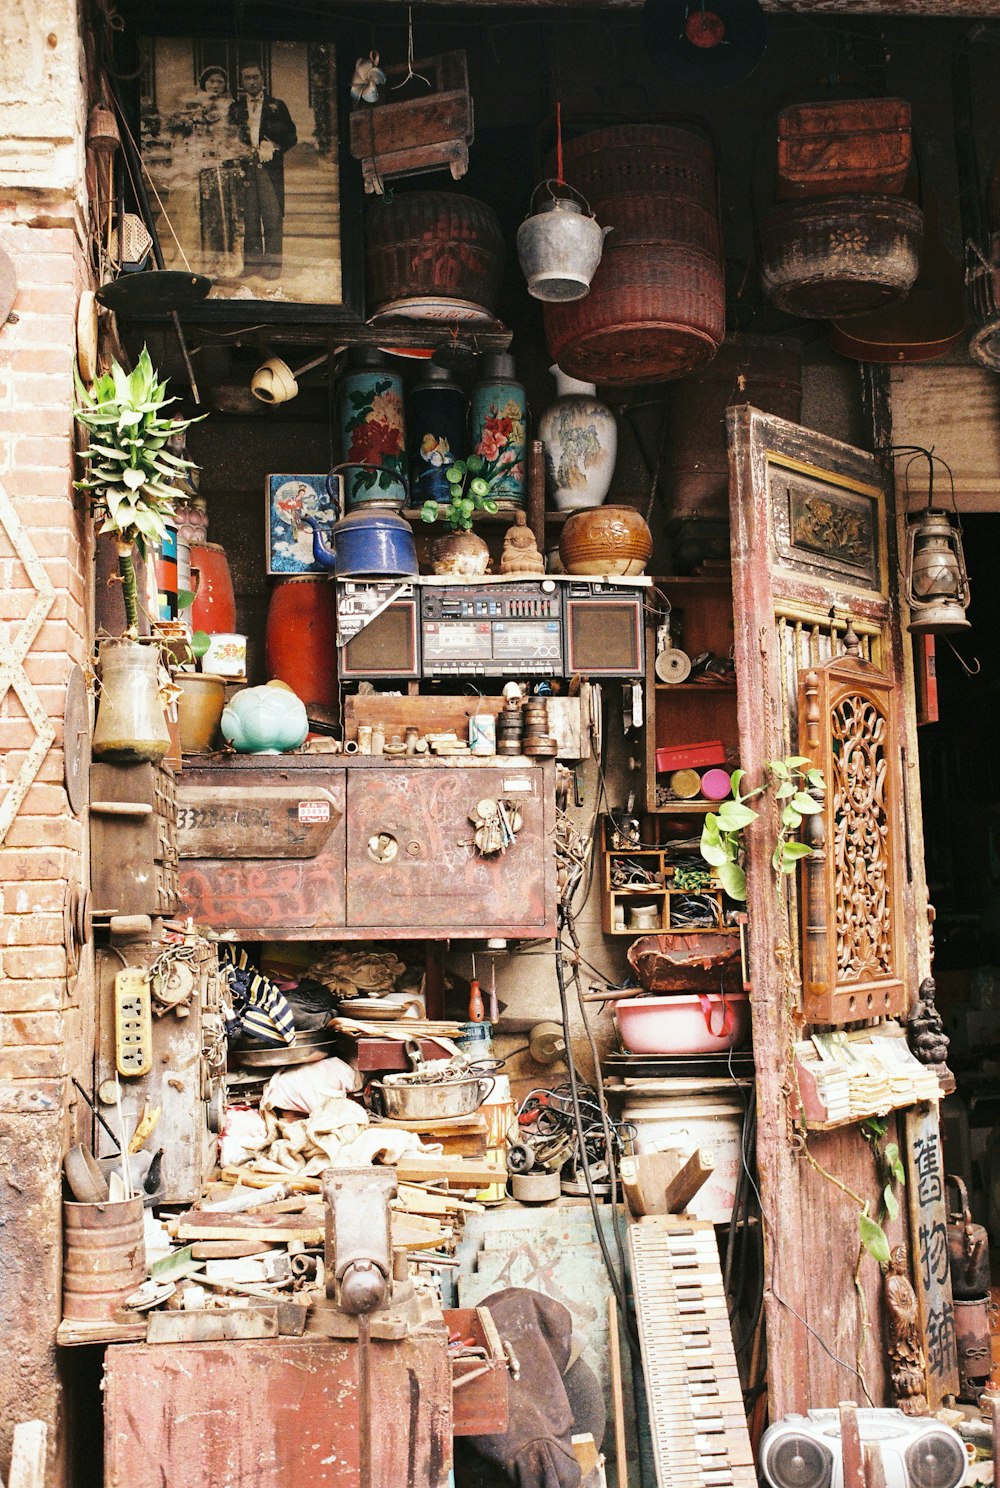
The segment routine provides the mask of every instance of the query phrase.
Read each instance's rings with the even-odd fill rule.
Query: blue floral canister
[[[490,496],[509,509],[525,506],[526,497],[526,464],[527,408],[525,388],[516,380],[514,358],[506,352],[485,357],[482,378],[471,391],[469,414],[471,451],[483,457],[484,467],[479,473],[490,485]]]
[[[461,387],[453,381],[449,369],[429,362],[421,379],[411,390],[409,404],[411,505],[419,506],[429,499],[448,504],[452,495],[447,476],[447,469],[455,460],[464,459],[467,453],[466,412],[466,396]]]
[[[407,502],[407,481],[402,377],[387,367],[380,351],[373,348],[359,348],[352,355],[350,363],[340,379],[338,398],[338,414],[343,454],[344,498],[347,511],[374,505],[398,510]]]

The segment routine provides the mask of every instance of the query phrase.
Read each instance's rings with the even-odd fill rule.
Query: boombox
[[[471,584],[420,578],[393,587],[384,581],[368,586],[356,580],[338,584],[338,610],[349,605],[352,615],[365,608],[375,617],[345,640],[346,625],[342,619],[339,673],[343,681],[459,677],[560,677],[578,674],[591,678],[635,678],[644,675],[644,598],[649,579],[590,579],[557,575],[536,579],[483,579]],[[383,604],[372,603],[367,590],[379,590]]]

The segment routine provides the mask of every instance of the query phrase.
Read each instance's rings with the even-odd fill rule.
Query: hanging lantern
[[[927,460],[927,506],[920,514],[907,512],[905,567],[906,598],[910,611],[909,631],[914,634],[945,634],[972,628],[964,613],[970,603],[970,591],[962,544],[962,528],[955,501],[954,480],[948,465],[930,450],[917,446],[894,446],[892,453],[897,456],[909,456],[905,477],[907,494],[909,490],[909,468],[915,459]],[[952,512],[936,508],[934,502],[934,464],[943,465],[951,483]]]
[[[971,628],[965,612],[970,600],[969,584],[963,554],[960,523],[947,512],[933,509],[929,507],[917,520],[908,522],[907,545],[907,597],[911,612],[908,628],[914,634],[943,634]]]

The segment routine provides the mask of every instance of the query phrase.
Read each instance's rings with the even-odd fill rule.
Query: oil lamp
[[[911,614],[908,629],[915,634],[946,634],[971,628],[965,613],[971,598],[962,545],[961,525],[956,508],[954,513],[935,507],[933,482],[935,457],[930,451],[920,450],[915,452],[928,460],[928,483],[927,506],[923,511],[907,518],[905,581],[907,600]]]

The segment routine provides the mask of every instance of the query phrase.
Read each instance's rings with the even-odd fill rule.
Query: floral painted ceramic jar
[[[485,357],[483,377],[471,391],[469,414],[471,452],[480,455],[485,463],[480,475],[489,483],[491,498],[509,507],[522,507],[526,500],[526,464],[527,408],[525,388],[516,380],[514,358],[506,353]]]
[[[360,507],[381,506],[398,510],[405,504],[407,496],[406,454],[402,378],[386,366],[382,353],[373,348],[359,348],[352,356],[350,365],[341,377],[338,398],[338,415],[342,444],[345,507],[349,511]]]
[[[466,397],[462,388],[454,382],[448,369],[429,362],[420,380],[410,391],[409,418],[411,454],[410,479],[411,505],[418,506],[430,499],[447,505],[452,495],[447,476],[448,467],[467,454]]]

